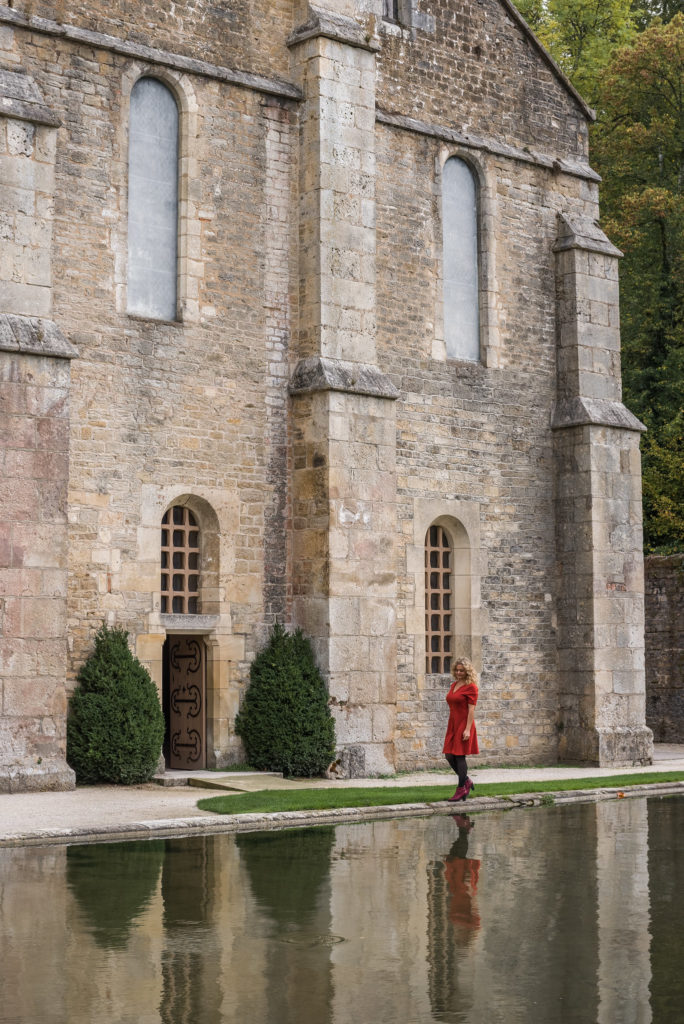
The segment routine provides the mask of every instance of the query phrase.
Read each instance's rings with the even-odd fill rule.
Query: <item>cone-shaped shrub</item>
[[[164,720],[156,688],[144,666],[131,654],[127,641],[128,633],[120,629],[110,629],[103,625],[96,635],[94,652],[82,667],[78,677],[79,685],[71,699],[67,730],[67,759],[79,782],[139,783],[150,778],[157,766],[164,735]]]
[[[251,666],[250,683],[236,721],[236,730],[245,744],[249,765],[260,770],[280,771],[289,776],[313,776],[322,774],[334,759],[335,743],[334,724],[328,705],[328,696],[325,684],[315,663],[310,643],[299,630],[290,634],[276,624],[268,643],[258,654]]]

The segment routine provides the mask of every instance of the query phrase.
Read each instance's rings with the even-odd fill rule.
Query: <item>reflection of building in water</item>
[[[458,835],[444,861],[434,861],[428,867],[427,915],[428,945],[428,975],[430,1002],[433,1014],[438,1015],[450,1012],[466,1012],[470,1007],[467,993],[460,984],[459,969],[464,963],[459,964],[459,951],[470,943],[481,924],[476,898],[480,866],[480,859],[468,858],[468,836],[473,824],[466,815],[458,815],[453,817],[458,829]]]
[[[597,816],[598,942],[599,1005],[597,1019],[598,1024],[615,1024],[621,1022],[648,1024],[652,1020],[649,987],[651,987],[647,802],[639,800],[622,800],[604,805]]]
[[[598,1003],[597,977],[598,945],[596,926],[597,885],[596,870],[596,804],[532,811],[521,814],[506,812],[477,822],[477,848],[487,873],[482,875],[478,891],[478,901],[483,927],[468,951],[467,972],[474,996],[472,1020],[479,1021],[493,1020],[492,1007],[510,1010],[502,1019],[553,1021],[562,1016],[563,1024],[587,1024],[595,1021]]]
[[[681,894],[684,890],[684,800],[629,800],[479,816],[475,831],[465,836],[450,818],[390,820],[295,833],[208,837],[94,847],[0,850],[0,983],[3,1019],[48,1024],[90,1024],[94,1021],[153,1021],[157,1024],[289,1024],[303,1020],[323,1024],[444,1020],[636,1024],[678,1021],[684,996],[681,967]]]
[[[338,827],[331,870],[332,932],[345,940],[332,946],[334,997],[333,1024],[351,1024],[355,1021],[384,1022],[424,1021],[431,1019],[427,989],[425,911],[427,894],[426,867],[431,851],[433,839],[426,840],[423,823],[408,819]]]
[[[254,1018],[252,993],[243,990],[244,999],[237,1007],[237,1020],[250,1021],[261,1019],[280,1024],[305,1020],[325,1023],[332,1019],[331,916],[330,870],[331,854],[335,839],[335,828],[320,828],[295,832],[251,834],[235,838],[243,871],[243,887],[250,894],[260,916],[267,923],[259,953],[262,963],[266,1017]]]
[[[216,840],[212,837],[201,836],[190,839],[168,840],[161,885],[163,908],[164,947],[162,954],[162,994],[159,1009],[162,1024],[195,1024],[199,1021],[208,1022],[220,1021],[221,995],[220,962],[210,953],[218,908],[215,901],[217,887]]]

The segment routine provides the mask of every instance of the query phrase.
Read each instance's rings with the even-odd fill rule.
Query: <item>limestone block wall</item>
[[[395,568],[396,447],[395,392],[376,365],[375,112],[375,48],[343,6],[333,12],[314,11],[290,38],[294,66],[304,98],[301,114],[299,311],[296,364],[290,386],[293,399],[293,527],[294,621],[313,638],[320,665],[328,679],[338,741],[347,771],[357,774],[393,771],[396,705]]]
[[[0,60],[30,69],[61,126],[53,154],[52,300],[55,319],[82,356],[71,383],[68,553],[70,568],[66,629],[69,636],[69,687],[90,650],[93,634],[103,620],[128,628],[133,646],[162,687],[162,646],[168,633],[188,628],[188,623],[160,619],[160,529],[163,510],[176,501],[196,507],[201,530],[215,541],[210,584],[201,595],[210,617],[201,619],[209,664],[209,760],[220,764],[243,757],[233,724],[251,658],[275,620],[290,621],[290,579],[287,392],[292,311],[297,299],[293,241],[297,156],[292,102],[297,87],[225,67],[226,56],[200,46],[205,31],[217,39],[217,26],[200,26],[187,11],[188,48],[179,45],[177,21],[148,40],[158,47],[169,43],[172,53],[125,42],[121,9],[52,11],[75,29],[71,32],[47,21],[36,30],[20,4],[2,23]],[[176,96],[180,119],[179,317],[170,323],[131,317],[126,312],[128,102],[132,85],[142,75],[157,76]],[[246,6],[222,38],[260,39],[261,55],[250,67],[273,72],[289,55],[284,42],[291,27],[289,5]],[[75,28],[116,31],[95,48]],[[248,28],[253,15],[269,26],[266,39]],[[198,63],[184,54],[202,52]],[[222,65],[206,63],[214,54]]]
[[[487,762],[556,758],[557,675],[555,542],[552,499],[554,472],[551,412],[555,396],[555,300],[552,290],[557,212],[570,207],[586,214],[596,209],[596,188],[590,176],[554,175],[543,166],[528,165],[452,142],[444,125],[436,138],[424,126],[405,123],[378,126],[378,359],[400,393],[397,412],[398,594],[398,712],[402,736],[398,739],[401,767],[430,765],[440,757],[446,719],[444,694],[449,681],[424,676],[424,574],[411,561],[422,502],[432,503],[435,517],[451,514],[466,526],[472,549],[477,549],[481,594],[473,608],[482,621],[473,626],[472,648],[482,679],[479,714],[481,745]],[[487,189],[492,230],[487,245],[483,277],[495,262],[496,294],[483,287],[483,300],[492,303],[491,314],[483,318],[483,358],[479,365],[434,359],[432,343],[436,309],[441,303],[439,265],[441,223],[437,172],[445,150],[468,159],[479,171]]]
[[[0,71],[0,236],[0,463],[2,478],[0,497],[0,790],[73,788],[75,778],[65,762],[66,730],[66,690],[67,492],[69,449],[70,361],[77,353],[52,320],[52,277],[51,250],[57,119],[34,80],[22,69]]]
[[[73,775],[64,762],[66,743],[66,612],[67,566],[66,494],[69,436],[69,359],[20,351],[17,338],[16,351],[0,351],[0,405],[3,485],[0,496],[0,685],[3,705],[0,720],[0,792],[24,789],[61,789],[73,787]],[[4,349],[7,344],[7,333],[13,326],[18,334],[30,326],[21,318],[0,315]]]
[[[425,673],[424,539],[431,522],[444,521],[460,541],[454,640],[481,670],[480,735],[489,762],[554,759],[560,730],[578,737],[563,753],[595,757],[585,731],[626,728],[635,750],[614,745],[606,756],[646,759],[639,618],[637,423],[620,407],[615,252],[597,245],[598,185],[587,161],[587,107],[552,67],[507,1],[401,0],[398,23],[383,20],[381,0],[281,0],[134,10],[122,0],[107,5],[19,0],[0,12],[0,61],[14,94],[31,79],[39,92],[12,95],[33,112],[36,145],[28,129],[3,135],[3,168],[32,167],[33,213],[18,193],[3,212],[13,243],[4,251],[0,286],[11,314],[34,317],[47,289],[58,328],[79,349],[70,384],[67,607],[70,686],[102,620],[123,626],[161,687],[164,638],[191,626],[160,611],[160,516],[175,501],[193,509],[205,538],[201,616],[193,623],[208,645],[211,760],[218,765],[241,755],[232,724],[254,655],[275,620],[300,626],[311,636],[330,686],[340,742],[357,770],[380,772],[431,765],[439,758],[446,715],[445,679]],[[178,314],[171,322],[127,315],[128,124],[130,91],[141,76],[157,77],[173,93],[180,111]],[[447,359],[443,341],[441,170],[452,155],[469,163],[478,187],[481,359],[476,363]],[[586,600],[592,608],[580,675],[569,663]],[[589,500],[595,513],[587,525],[582,510]]]
[[[646,722],[653,732],[655,742],[684,743],[684,554],[668,556],[648,556],[645,560],[646,684]]]

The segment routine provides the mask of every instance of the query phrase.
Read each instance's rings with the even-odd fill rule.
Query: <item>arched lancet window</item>
[[[161,611],[165,613],[186,614],[199,614],[200,568],[200,533],[196,518],[186,506],[174,505],[162,517],[161,544]]]
[[[453,547],[448,534],[442,526],[434,524],[428,530],[425,543],[425,618],[426,640],[426,673],[439,674],[450,672],[453,649],[452,595]]]
[[[477,184],[474,174],[466,162],[456,157],[446,160],[442,174],[443,276],[443,310],[446,353],[448,358],[476,361],[480,360],[478,210]]]
[[[129,136],[128,245],[128,267],[127,296],[129,313],[157,319],[175,320],[177,316],[178,193],[179,155],[179,115],[177,103],[171,91],[158,79],[143,77],[136,82],[131,92]]]

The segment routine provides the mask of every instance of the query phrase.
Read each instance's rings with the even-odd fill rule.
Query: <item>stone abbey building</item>
[[[158,685],[168,725],[165,763],[183,767],[222,766],[243,758],[233,724],[254,655],[277,620],[311,636],[330,691],[342,766],[357,776],[432,765],[439,759],[446,719],[445,688],[453,656],[467,654],[482,673],[478,727],[487,763],[556,759],[597,764],[649,763],[653,742],[645,721],[639,436],[642,426],[621,404],[617,251],[598,227],[598,178],[589,165],[587,131],[592,114],[507,0],[145,0],[16,0],[0,8],[0,377],[3,485],[0,494],[0,789],[69,787],[74,779],[64,760],[67,697],[101,623],[122,626]]]

